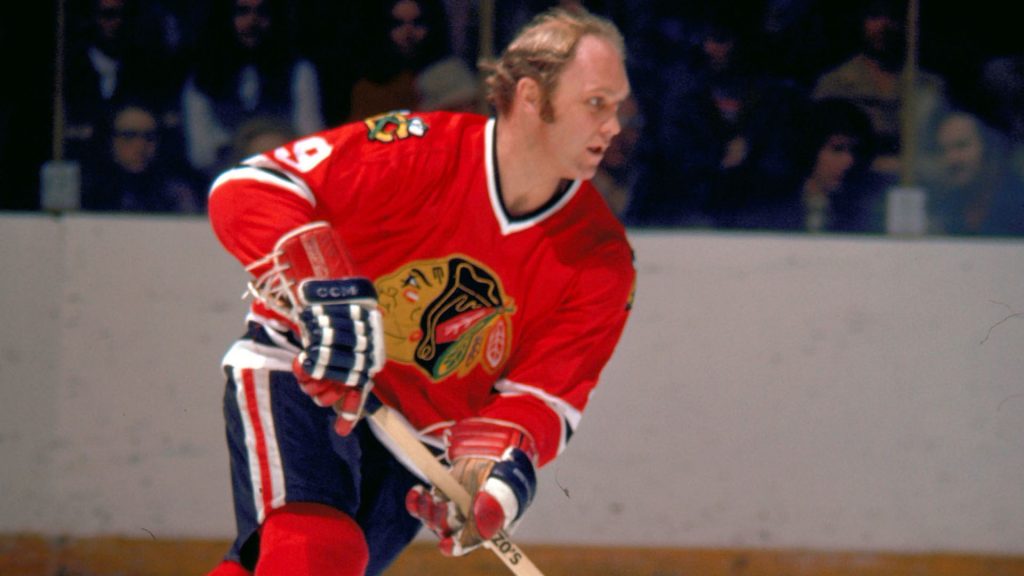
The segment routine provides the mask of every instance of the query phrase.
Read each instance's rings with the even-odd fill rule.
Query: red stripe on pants
[[[272,490],[266,442],[258,405],[253,371],[249,369],[242,369],[242,375],[248,413],[253,430],[260,473],[260,492],[259,497],[263,502],[264,515],[271,510]]]

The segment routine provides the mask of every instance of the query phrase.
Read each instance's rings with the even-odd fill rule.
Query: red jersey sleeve
[[[268,254],[281,236],[292,229],[315,220],[326,220],[348,240],[350,235],[372,235],[375,227],[390,222],[395,215],[383,208],[401,204],[389,200],[406,188],[411,170],[395,169],[398,164],[411,165],[418,160],[414,177],[426,180],[438,177],[430,171],[429,153],[409,154],[413,149],[380,144],[387,134],[375,129],[368,121],[348,124],[294,141],[271,151],[253,157],[222,174],[211,186],[208,213],[215,234],[224,247],[246,266]]]
[[[212,184],[208,204],[208,215],[215,234],[224,247],[246,266],[268,254],[281,235],[316,218],[318,203],[317,193],[337,145],[327,138],[336,133],[328,132],[295,141],[271,151],[250,158],[220,175]]]

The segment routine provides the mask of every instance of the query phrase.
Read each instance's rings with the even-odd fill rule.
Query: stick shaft
[[[471,499],[469,493],[450,473],[449,469],[439,462],[431,451],[426,448],[407,426],[386,406],[382,405],[370,414],[370,418],[382,429],[434,486],[452,500],[464,515],[468,513]],[[483,545],[498,556],[515,576],[543,576],[539,569],[533,564],[521,549],[512,542],[502,530]]]

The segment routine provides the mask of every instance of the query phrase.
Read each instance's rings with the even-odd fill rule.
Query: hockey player
[[[489,71],[488,96],[496,111],[494,119],[470,114],[396,112],[308,136],[246,161],[221,175],[211,187],[208,213],[217,238],[253,275],[247,333],[225,354],[225,411],[238,539],[212,575],[380,574],[425,524],[438,535],[443,554],[464,555],[500,530],[512,529],[531,502],[536,487],[535,470],[558,456],[579,424],[590,395],[624,328],[636,277],[625,232],[589,182],[620,126],[616,112],[631,90],[624,67],[622,37],[611,22],[584,12],[553,10],[538,16],[515,38]],[[422,439],[443,455],[472,497],[471,513],[465,515],[408,469],[360,416],[370,392],[384,404],[401,412]]]

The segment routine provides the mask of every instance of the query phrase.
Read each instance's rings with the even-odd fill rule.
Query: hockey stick
[[[296,325],[302,327],[302,337],[306,347],[310,336],[298,308],[310,305],[311,295],[317,305],[347,303],[371,307],[368,291],[372,293],[372,302],[376,305],[376,292],[371,288],[365,291],[366,278],[362,278],[363,288],[327,279],[359,277],[352,259],[336,232],[324,221],[317,221],[296,228],[281,237],[269,255],[246,266],[249,271],[271,264],[270,269],[250,284],[250,292],[271,309],[291,318]],[[368,386],[362,389],[364,410],[375,423],[413,465],[421,471],[429,482],[451,500],[466,519],[470,517],[471,497],[466,490],[419,440],[397,413],[381,403]],[[481,545],[493,551],[516,576],[544,576],[502,530]],[[319,336],[330,335],[318,343],[329,348],[333,341],[335,327],[330,318],[322,317]],[[359,416],[346,410],[346,398],[341,398],[333,408],[352,425]],[[317,354],[316,367],[309,375],[321,379],[328,357]],[[358,349],[361,361],[366,359],[367,347]]]
[[[382,403],[371,393],[367,399],[365,408],[373,422],[401,449],[406,457],[423,473],[432,484],[453,502],[464,515],[468,516],[471,500],[469,493],[450,473],[448,469],[421,442],[393,410]],[[542,572],[534,565],[518,546],[513,543],[502,530],[483,544],[497,556],[515,576],[543,576]]]

